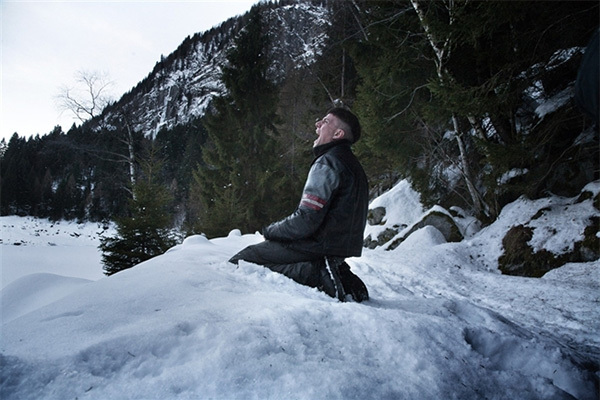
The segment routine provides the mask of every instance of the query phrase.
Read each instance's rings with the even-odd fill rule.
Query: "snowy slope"
[[[228,237],[210,240],[193,235],[165,254],[110,277],[86,283],[61,281],[71,292],[58,300],[48,296],[46,305],[2,321],[0,353],[0,395],[1,399],[497,399],[597,399],[600,349],[600,262],[569,264],[539,279],[503,276],[494,267],[503,234],[518,218],[535,213],[541,204],[523,199],[512,204],[496,223],[460,243],[445,243],[442,235],[431,226],[420,229],[393,251],[365,250],[362,257],[347,260],[369,288],[372,300],[361,304],[339,302],[311,288],[301,286],[262,267],[242,262],[238,267],[225,261],[238,250],[263,239],[259,234],[243,235],[234,230]],[[51,288],[53,275],[40,275],[16,280],[0,292],[2,301],[15,305],[36,298],[40,306],[46,296],[35,291],[32,280]],[[390,210],[389,216],[399,219],[414,215],[415,210]],[[569,228],[555,233],[568,242]],[[590,200],[581,203],[580,215],[588,210]],[[589,206],[589,213],[599,213]]]

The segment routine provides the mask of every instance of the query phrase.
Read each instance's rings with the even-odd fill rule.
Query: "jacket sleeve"
[[[339,184],[340,179],[337,173],[331,166],[324,163],[315,162],[310,169],[299,206],[292,214],[285,218],[266,227],[263,232],[264,237],[269,240],[284,241],[289,241],[307,238],[313,235],[318,229],[322,223],[327,213],[333,195]]]

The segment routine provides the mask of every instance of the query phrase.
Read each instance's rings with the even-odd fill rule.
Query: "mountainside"
[[[104,126],[122,125],[124,116],[135,131],[143,132],[145,136],[154,138],[161,129],[169,129],[179,124],[184,124],[197,117],[203,116],[211,100],[215,96],[224,94],[225,88],[220,78],[222,66],[227,62],[226,55],[235,38],[244,27],[247,20],[247,15],[232,18],[210,30],[187,38],[172,54],[158,62],[152,72],[145,79],[113,105],[108,107],[93,123]],[[290,71],[311,65],[322,50],[326,38],[328,8],[307,3],[278,6],[260,5],[267,37],[272,44],[266,55],[270,61],[269,78],[275,83],[281,82]]]

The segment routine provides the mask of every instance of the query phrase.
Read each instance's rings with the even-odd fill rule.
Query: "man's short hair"
[[[336,107],[329,110],[328,113],[334,115],[344,123],[350,128],[350,132],[346,132],[350,137],[351,143],[356,143],[360,139],[361,133],[361,127],[358,118],[350,111],[344,108],[340,107]]]

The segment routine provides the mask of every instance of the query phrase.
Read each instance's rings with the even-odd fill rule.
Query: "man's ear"
[[[345,137],[345,131],[342,129],[338,128],[334,134],[334,138],[337,139],[341,139]]]

